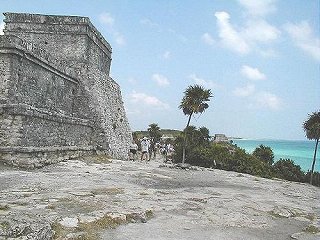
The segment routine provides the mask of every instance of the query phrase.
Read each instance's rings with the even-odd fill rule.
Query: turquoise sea
[[[303,171],[307,171],[311,169],[313,158],[315,143],[315,141],[301,140],[296,141],[292,140],[253,140],[241,139],[239,140],[237,139],[232,141],[235,145],[236,143],[238,147],[245,149],[247,153],[252,153],[256,147],[258,147],[262,144],[271,148],[272,148],[275,157],[274,160],[276,161],[281,158],[285,159],[289,158],[295,162],[295,164],[299,165]],[[316,164],[314,170],[320,172],[320,152],[318,147]]]

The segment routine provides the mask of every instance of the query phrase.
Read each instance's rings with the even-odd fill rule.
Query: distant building
[[[176,138],[171,134],[165,134],[167,135],[162,135],[161,140],[166,141],[168,139],[173,140]]]
[[[215,134],[213,140],[213,142],[229,142],[228,136],[227,138],[225,135],[226,134]]]

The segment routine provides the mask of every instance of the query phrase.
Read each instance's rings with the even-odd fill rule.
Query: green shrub
[[[252,154],[252,155],[256,157],[262,161],[270,165],[272,165],[274,161],[274,154],[271,148],[267,146],[261,145],[255,149]]]
[[[273,169],[275,176],[276,177],[287,180],[292,181],[300,182],[304,182],[305,180],[305,175],[300,166],[294,164],[294,162],[290,159],[280,159],[280,160],[276,162],[273,166]]]
[[[312,185],[320,187],[320,172],[314,172],[313,174],[313,178]],[[312,172],[308,171],[305,176],[305,182],[306,182],[310,183],[310,179],[311,173]]]

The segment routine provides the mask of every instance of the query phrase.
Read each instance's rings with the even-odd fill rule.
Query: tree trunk
[[[190,123],[192,114],[192,112],[189,116],[188,121],[186,127],[184,131],[184,136],[183,149],[182,164],[186,163],[185,162],[185,157],[186,153],[185,155],[186,147],[187,139],[186,134],[186,130],[188,127]]]
[[[318,140],[317,138],[316,143],[314,154],[312,165],[310,179],[310,184],[312,185],[313,178],[313,174],[316,161],[317,147],[318,149],[319,138]]]

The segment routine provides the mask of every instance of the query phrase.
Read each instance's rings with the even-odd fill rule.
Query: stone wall
[[[29,14],[5,13],[5,35],[0,37],[0,160],[16,165],[31,166],[37,166],[76,156],[81,153],[98,151],[116,158],[126,159],[131,138],[131,133],[124,109],[119,85],[109,75],[111,60],[111,47],[86,17],[52,16]],[[23,163],[22,158],[28,159],[27,163]]]

